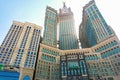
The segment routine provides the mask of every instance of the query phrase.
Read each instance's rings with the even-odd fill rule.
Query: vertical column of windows
[[[60,30],[60,35],[59,33],[60,37],[59,41],[60,40],[59,42],[61,43],[59,43],[60,45],[60,49],[62,49],[63,45],[62,46],[61,44],[63,44],[64,40],[62,38],[63,29],[62,31],[63,23],[61,20],[60,27],[59,26]]]
[[[60,45],[59,43],[60,47],[59,48],[63,50],[68,49],[74,49],[78,48],[77,39],[77,37],[75,33],[74,24],[74,20],[70,17],[74,15],[70,15],[68,16],[61,16],[60,19],[61,17],[60,26],[60,31],[59,35],[60,34],[59,38],[60,42]],[[65,18],[65,20],[64,20],[61,18]],[[70,30],[68,30],[69,27]]]
[[[11,42],[9,42],[8,47],[11,47],[12,48],[16,45],[20,35],[21,28],[22,27],[18,26],[17,27],[15,30],[14,36]],[[12,44],[12,45],[11,46],[11,44]]]
[[[21,43],[20,48],[18,51],[18,53],[14,62],[14,66],[20,66],[20,65],[23,55],[27,41],[31,27],[27,26],[26,31],[25,32]]]
[[[96,35],[94,33],[94,29],[90,26],[92,26],[90,22],[90,19],[88,19],[86,23],[86,35],[88,39],[87,39],[89,43],[88,46],[92,46],[96,44]]]
[[[11,32],[8,38],[5,42],[4,46],[8,45],[8,43],[11,43],[13,39],[15,34],[16,24],[11,31]],[[11,45],[13,44],[9,44]]]
[[[39,44],[40,38],[40,30],[34,29],[31,41],[28,52],[27,57],[26,55],[25,67],[32,68],[34,68],[35,63],[36,59],[37,52]]]
[[[26,67],[30,68],[31,67],[30,63],[31,61],[31,57],[29,57],[35,53],[32,52],[34,48],[34,44],[33,46],[34,42],[35,36],[35,29],[34,29],[31,41],[29,48],[29,50],[26,57],[25,66]]]
[[[93,6],[95,14],[98,16],[97,22],[101,27],[100,26],[101,32],[102,35],[100,35],[104,37],[102,38],[105,38],[109,36],[107,30],[105,28],[107,27],[102,23],[105,23],[105,21],[101,20],[104,18],[99,16],[100,13],[98,13],[98,8],[94,6],[96,5],[93,5]]]
[[[2,58],[0,62],[1,63],[5,64],[9,64],[10,61],[12,56],[13,50],[12,48],[14,47],[17,41],[16,38],[18,38],[17,34],[18,36],[20,29],[21,31],[21,27],[19,26],[15,26],[17,25],[13,26],[12,24],[12,26],[9,32],[8,31],[9,35],[8,33],[6,40],[8,41],[6,41],[5,45],[6,43],[6,49],[5,49],[0,53],[2,53],[1,58]],[[9,40],[7,40],[7,39],[8,39]]]
[[[11,35],[11,38],[8,43],[9,43],[9,46],[11,46],[12,49],[14,45],[12,42],[14,42],[14,36],[16,35],[17,27],[18,26],[15,26],[13,31]]]
[[[67,75],[66,62],[62,62],[61,65],[61,74],[62,76],[66,76]]]
[[[101,35],[101,30],[98,22],[97,21],[97,16],[93,10],[91,6],[90,10],[91,8],[91,14],[90,15],[95,19],[91,22],[93,23],[95,28],[97,32],[95,33],[98,33],[99,40],[103,39],[101,38],[103,37],[99,35]]]
[[[103,35],[103,38],[105,38],[109,36],[109,35],[104,24],[105,22],[104,20],[104,23],[101,16],[100,18],[100,13],[98,11],[98,9],[97,9],[93,6],[95,9],[95,11],[98,16],[98,20],[97,20],[101,27]],[[106,24],[106,26],[107,26],[107,25]]]
[[[98,23],[98,15],[97,15],[95,10],[93,6],[91,8],[93,14],[95,18],[94,22],[95,22],[97,28],[96,28],[98,32],[100,38],[103,39],[103,35],[102,35],[105,31],[104,32],[100,21]]]
[[[6,46],[4,44],[8,41],[11,34],[12,30],[14,27],[14,25],[12,25],[10,29],[9,30],[9,31],[6,36],[1,46]]]
[[[101,15],[99,10],[95,4],[94,7],[95,8],[97,13],[101,19],[102,23],[105,27],[103,28],[106,28],[109,34],[112,34],[112,32],[104,19],[102,15]]]
[[[23,48],[24,50],[28,37],[31,27],[27,26],[27,28],[25,32],[24,36],[22,40],[22,42],[20,46],[20,48]]]
[[[88,16],[89,16],[88,19],[89,17],[92,24],[91,27],[93,26],[93,27],[95,31],[97,36],[96,36],[99,41],[100,39],[100,37],[98,32],[100,32],[96,29],[98,29],[96,25],[96,22],[94,21],[95,17],[94,16],[92,12],[91,14],[92,10],[91,12],[91,7],[86,11]]]

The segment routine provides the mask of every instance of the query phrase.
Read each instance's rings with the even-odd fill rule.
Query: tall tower
[[[101,42],[113,35],[114,35],[114,34],[113,30],[109,27],[104,19],[96,5],[94,0],[90,1],[83,9],[83,19],[79,29],[80,34],[79,35],[81,36],[79,36],[81,43],[81,44],[83,48],[90,47],[96,45],[96,44]]]
[[[70,8],[67,8],[64,2],[63,8],[59,10],[59,49],[63,50],[76,49],[78,48],[78,44],[77,37],[75,30],[74,19],[73,13]]]
[[[10,29],[1,46],[0,53],[0,64],[9,65],[11,65],[19,67],[23,67],[27,68],[34,69],[37,55],[37,53],[40,41],[40,37],[41,29],[43,29],[39,26],[28,22],[24,23],[16,21],[14,21]]]
[[[58,52],[59,50],[57,48],[57,21],[58,23],[57,18],[58,17],[57,12],[56,10],[52,8],[47,6],[46,11],[45,18],[44,29],[45,27],[44,32],[44,34],[42,44],[41,42],[39,50],[38,54],[39,52],[37,63],[35,76],[35,80],[59,80],[59,60],[58,62],[59,58],[59,52]]]
[[[52,8],[47,6],[46,11],[45,17],[45,21],[44,26],[45,26],[44,31],[43,39],[42,43],[49,46],[53,47],[57,47],[57,11],[56,10]]]

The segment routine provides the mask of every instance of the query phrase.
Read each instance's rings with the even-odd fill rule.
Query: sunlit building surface
[[[80,36],[79,34],[82,48],[86,48],[91,47],[99,43],[104,41],[105,40],[114,35],[114,32],[113,31],[106,22],[101,14],[94,1],[95,0],[93,0],[91,1],[83,7],[83,14],[82,23],[80,27]]]
[[[45,30],[44,34],[42,44],[40,44],[39,50],[38,54],[39,52],[37,63],[36,71],[35,76],[35,80],[59,80],[59,62],[58,60],[60,51],[59,53],[59,50],[57,48],[57,12],[56,10],[52,8],[47,6],[46,10],[45,21],[44,23],[45,27],[44,32]]]
[[[79,48],[78,44],[78,40],[75,32],[74,19],[73,13],[70,8],[66,7],[65,3],[63,4],[63,8],[59,10],[59,15],[57,11],[57,10],[54,9],[48,6],[46,8],[44,27],[45,27],[43,37],[41,42],[40,34],[41,32],[41,27],[37,25],[30,23],[23,23],[15,21],[14,20],[13,24],[10,29],[1,46],[0,47],[0,79],[7,80],[5,79],[7,78],[3,76],[9,76],[9,80],[33,80],[31,79],[38,80],[120,80],[120,42],[115,33],[113,29],[107,24],[96,5],[94,0],[93,0],[86,4],[83,8],[83,12],[82,21],[79,27],[79,39],[81,43],[81,48]],[[14,74],[15,75],[10,75],[10,74]],[[56,39],[58,38],[59,40]]]
[[[14,67],[16,67],[20,69],[19,72],[21,74],[20,76],[20,80],[22,80],[25,75],[27,75],[32,79],[33,74],[35,67],[36,60],[37,56],[38,49],[40,42],[41,29],[43,28],[35,24],[27,22],[24,23],[16,21],[13,21],[13,23],[1,46],[0,49],[0,64],[6,65],[10,65]],[[32,72],[30,73],[27,72]]]
[[[58,17],[57,12],[58,11],[54,9],[48,6],[47,5],[45,17],[44,29],[45,27],[44,32],[42,43],[46,45],[48,45],[52,47],[57,47],[57,26],[58,22],[57,24],[58,19],[57,15]]]
[[[67,6],[65,4],[65,2],[62,9],[59,9],[59,49],[63,50],[78,49],[79,48],[78,43],[77,37],[75,29],[74,18],[73,11],[72,13],[71,8],[67,8]]]
[[[120,76],[120,42],[117,37],[115,33],[109,25],[108,27],[108,25],[104,19],[96,5],[94,0],[91,1],[83,7],[83,15],[82,22],[79,28],[79,38],[81,43],[81,47],[84,48],[88,48],[90,49],[89,54],[85,54],[86,57],[85,57],[87,64],[87,65],[89,76],[90,79],[94,79],[99,80],[97,79],[112,80],[118,80],[120,79],[119,74]]]

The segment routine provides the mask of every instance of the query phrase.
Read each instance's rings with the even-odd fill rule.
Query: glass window
[[[24,50],[21,51],[24,52]]]

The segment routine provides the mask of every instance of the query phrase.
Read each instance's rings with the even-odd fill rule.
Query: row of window
[[[115,73],[113,69],[112,68],[111,64],[108,62],[97,62],[95,63],[87,63],[87,65],[90,76],[91,77],[97,74],[103,76],[111,76],[112,74],[112,77]]]
[[[8,52],[12,52],[12,48],[6,48],[2,47],[4,48],[1,47],[0,51],[2,52],[0,53]]]
[[[95,54],[96,55],[86,55],[85,58],[87,60],[96,60],[100,58]]]
[[[102,53],[101,54],[102,58],[105,58],[111,56],[120,52],[120,47],[118,46],[116,47],[115,47]]]
[[[47,11],[46,13],[48,14],[46,15],[54,19],[57,17],[57,13],[54,12],[53,14],[53,11]]]
[[[99,52],[105,50],[118,44],[115,40],[113,41],[112,41],[109,43],[105,44],[105,45],[100,47],[94,50],[97,52]]]
[[[57,56],[59,55],[59,52],[54,51],[44,48],[43,47],[42,52],[49,54],[51,54]]]
[[[44,61],[45,60],[53,62],[56,62],[56,58],[55,57],[44,54],[43,53],[41,57]]]

